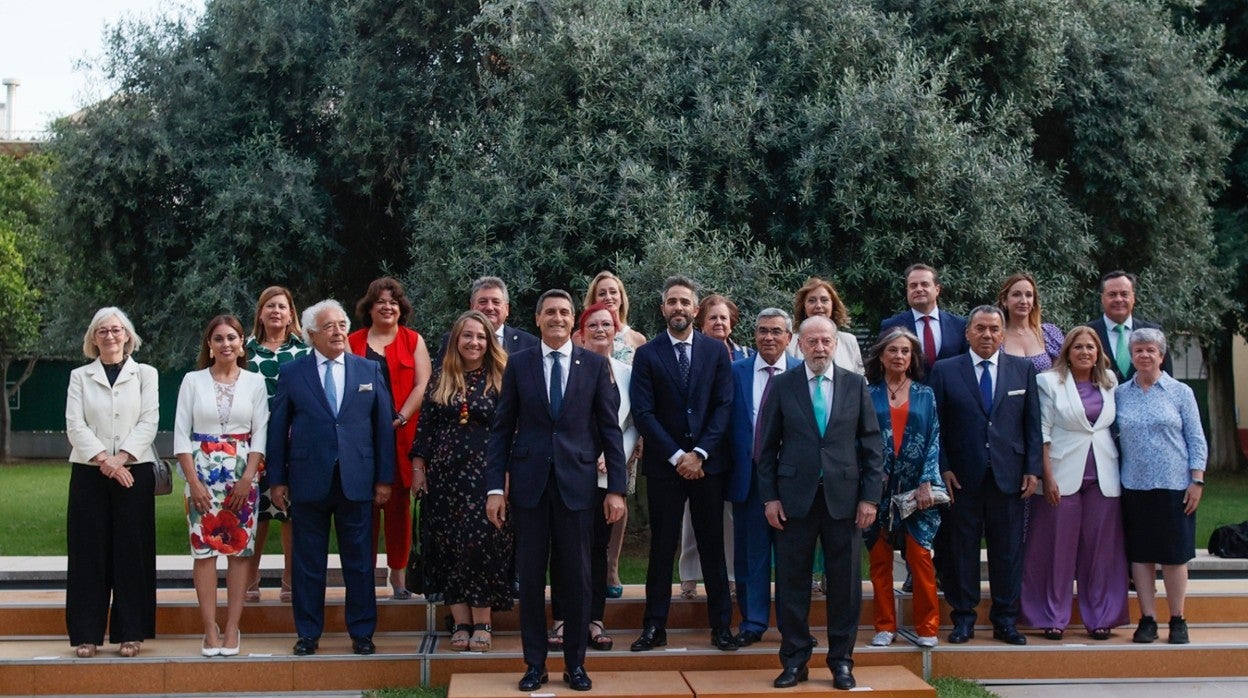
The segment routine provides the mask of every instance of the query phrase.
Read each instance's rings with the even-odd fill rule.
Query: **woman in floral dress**
[[[247,371],[241,322],[231,315],[217,316],[206,326],[195,371],[185,375],[179,391],[174,430],[174,451],[187,484],[185,489],[191,549],[194,560],[193,576],[204,630],[201,652],[205,657],[238,655],[241,644],[240,620],[251,569],[246,561],[254,552],[258,497],[255,481],[264,452],[269,414],[267,394],[262,376]],[[223,634],[216,621],[217,593],[216,558],[219,554],[228,556],[226,626]]]
[[[418,496],[426,492],[422,517],[427,593],[440,593],[452,612],[455,625],[451,641],[451,649],[483,651],[492,647],[491,612],[511,609],[510,576],[514,544],[510,525],[498,531],[485,517],[486,490],[484,484],[485,451],[506,359],[486,317],[476,310],[462,313],[451,331],[443,364],[431,377],[411,454],[413,469],[412,491]]]
[[[271,401],[276,388],[280,366],[311,351],[300,337],[302,333],[295,304],[289,290],[280,286],[272,286],[265,289],[259,297],[253,331],[246,344],[248,359],[247,370],[263,375],[268,397]],[[279,599],[285,603],[291,600],[290,578],[292,541],[289,512],[278,509],[269,498],[269,488],[262,457],[259,476],[259,513],[256,534],[255,553],[250,559],[251,571],[246,597],[248,602],[258,602],[260,598],[260,563],[271,521],[281,522],[281,538],[284,556],[284,563]]]

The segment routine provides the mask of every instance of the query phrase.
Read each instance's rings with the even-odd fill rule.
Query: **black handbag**
[[[405,585],[407,590],[414,594],[425,594],[426,584],[424,569],[424,562],[422,554],[421,529],[422,502],[417,499],[412,516],[412,528],[411,545],[406,572],[406,580]]]

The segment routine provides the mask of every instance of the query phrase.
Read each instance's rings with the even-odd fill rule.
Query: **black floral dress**
[[[426,460],[428,492],[421,505],[421,531],[427,594],[441,594],[444,604],[466,603],[474,607],[489,607],[495,611],[509,610],[513,604],[509,586],[515,540],[509,524],[498,530],[488,520],[485,513],[486,491],[484,483],[485,450],[496,404],[496,393],[485,393],[485,370],[481,369],[466,373],[467,399],[453,399],[450,405],[437,404],[431,396],[442,375],[439,367],[430,379],[411,455]]]

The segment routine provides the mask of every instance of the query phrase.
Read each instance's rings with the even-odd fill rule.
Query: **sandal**
[[[450,648],[455,651],[465,651],[469,648],[469,643],[473,627],[468,624],[456,624],[450,640]]]
[[[1102,641],[1110,639],[1112,632],[1110,628],[1098,628],[1089,632],[1092,639]]]
[[[258,576],[248,587],[245,591],[244,599],[245,603],[256,603],[261,600],[260,585],[260,579]]]
[[[75,651],[78,658],[90,658],[95,656],[97,651],[97,645],[89,643],[85,643],[77,646]]]
[[[392,569],[389,574],[389,580],[392,590],[392,600],[411,600],[412,594],[406,587],[406,582],[399,583],[396,578],[399,571]]]
[[[1063,639],[1064,631],[1058,628],[1045,628],[1043,631],[1043,637],[1049,640],[1059,641]]]
[[[556,621],[548,636],[548,649],[556,651],[561,651],[564,645],[563,634],[564,621]]]
[[[682,599],[689,600],[695,599],[698,595],[697,590],[697,581],[683,581],[680,586],[681,591],[680,594]]]
[[[492,626],[487,623],[477,623],[472,626],[473,632],[470,641],[472,651],[486,652],[490,650],[492,646]]]
[[[279,600],[284,603],[290,603],[292,600],[292,592],[290,580],[283,578],[281,582],[281,587],[279,595]]]
[[[137,657],[141,648],[141,643],[137,641],[127,641],[120,644],[119,653],[121,657]]]
[[[588,641],[589,646],[594,649],[600,651],[610,651],[613,647],[613,639],[606,633],[604,623],[599,620],[589,622],[590,629]],[[595,627],[597,631],[595,634]]]

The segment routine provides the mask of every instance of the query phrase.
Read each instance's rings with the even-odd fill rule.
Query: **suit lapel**
[[[834,366],[832,371],[833,381],[832,399],[828,411],[828,421],[826,425],[830,426],[837,411],[842,409],[850,402],[850,382],[845,375],[842,375],[844,370]],[[831,429],[827,428],[823,438],[824,442],[831,437]],[[813,403],[812,405],[812,416],[813,414]]]
[[[685,393],[681,388],[679,368],[676,361],[674,346],[666,330],[662,331],[656,347],[659,351],[659,360],[669,374],[671,385],[675,386],[678,392]],[[692,385],[692,376],[693,356],[692,347],[690,347],[691,381]]]
[[[997,369],[997,378],[993,387],[993,397],[992,412],[995,413],[998,407],[1008,395],[1007,383],[1012,369],[1006,355],[1003,351],[998,350]]]
[[[1092,430],[1092,425],[1088,420],[1073,376],[1068,375],[1063,385],[1063,391],[1065,405],[1059,405],[1059,409],[1064,408],[1076,415],[1078,420],[1083,427],[1090,431]]]
[[[304,377],[308,384],[309,389],[313,394],[317,396],[317,401],[330,416],[333,416],[333,409],[329,404],[325,393],[324,386],[320,378],[320,356],[314,352],[307,354],[311,360],[307,363],[308,368],[304,373]]]
[[[976,372],[975,367],[979,360],[977,355],[973,360],[969,354],[962,354],[965,369],[961,371],[966,388],[975,398],[981,412],[987,413],[984,408],[978,380],[976,378]],[[998,373],[998,384],[1000,381],[1000,370]],[[996,401],[994,395],[994,406]]]
[[[90,366],[88,373],[95,382],[106,388],[111,388],[107,378],[106,372],[104,371],[102,362],[97,358]]]
[[[956,352],[948,353],[956,346],[961,343],[957,338],[960,334],[954,324],[951,317],[947,312],[942,310],[940,314],[941,338],[941,345],[937,352],[938,358],[947,358],[957,353]]]

